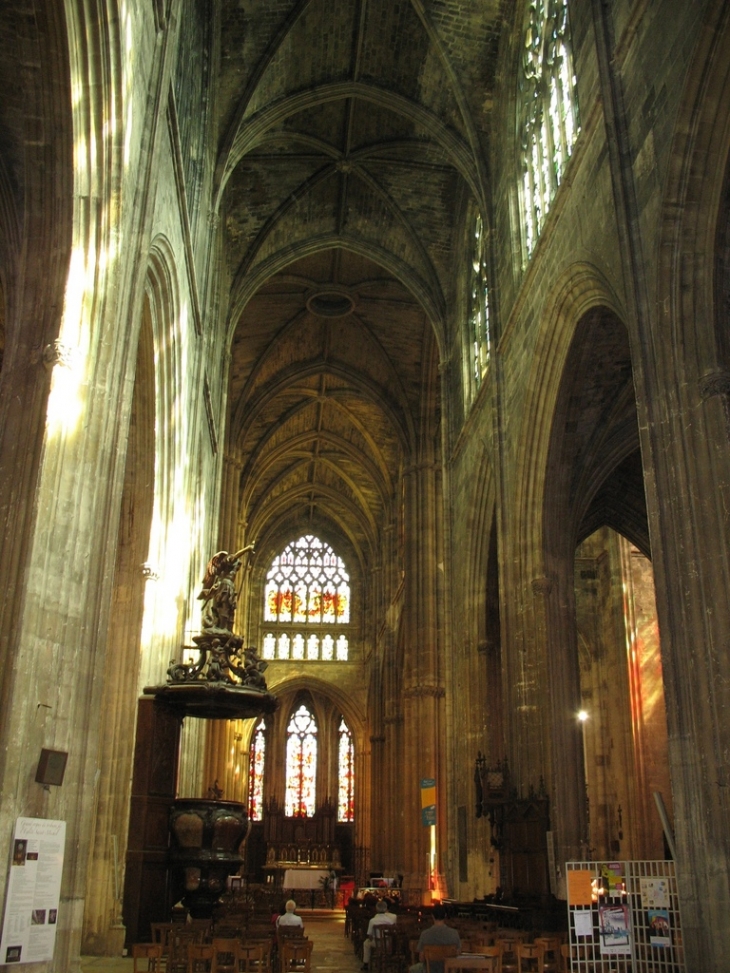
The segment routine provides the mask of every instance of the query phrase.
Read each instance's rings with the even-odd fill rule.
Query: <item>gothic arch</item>
[[[550,529],[551,462],[561,389],[570,352],[579,324],[600,307],[618,321],[626,319],[613,287],[597,268],[585,262],[570,266],[554,286],[543,306],[549,310],[541,320],[537,339],[519,439],[522,444],[516,482],[522,485],[515,502],[517,516],[511,550],[504,552],[502,588],[514,597],[502,601],[512,651],[505,661],[505,739],[519,741],[519,750],[511,743],[510,763],[522,787],[536,786],[542,776],[550,793],[551,811],[557,822],[555,837],[558,861],[581,857],[586,825],[586,816],[582,745],[575,719],[580,696],[573,603],[572,568],[576,529],[560,522]],[[560,550],[553,550],[556,535],[561,542]],[[570,533],[570,543],[560,532]]]

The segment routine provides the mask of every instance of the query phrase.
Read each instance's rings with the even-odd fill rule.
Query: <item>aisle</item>
[[[361,962],[354,953],[351,940],[344,936],[344,918],[312,918],[307,920],[306,911],[302,911],[306,934],[314,943],[312,963],[314,973],[356,973],[360,970]]]
[[[307,910],[302,910],[306,934],[314,943],[312,958],[312,973],[358,973],[361,964],[353,950],[351,941],[344,936],[344,917],[307,916]],[[81,957],[81,968],[84,973],[131,973],[133,963],[131,958],[115,958]]]

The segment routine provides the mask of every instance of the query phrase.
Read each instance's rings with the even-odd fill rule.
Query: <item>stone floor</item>
[[[344,918],[340,916],[332,917],[307,917],[306,910],[302,911],[307,936],[314,941],[312,960],[312,973],[355,973],[360,970],[361,964],[353,950],[351,941],[344,936]],[[81,966],[83,973],[132,973],[133,962],[131,958],[81,957]]]

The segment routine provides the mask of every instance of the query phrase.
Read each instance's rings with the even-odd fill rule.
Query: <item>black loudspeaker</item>
[[[68,755],[67,752],[46,749],[42,749],[35,778],[36,782],[46,785],[53,785],[60,786],[63,782]]]

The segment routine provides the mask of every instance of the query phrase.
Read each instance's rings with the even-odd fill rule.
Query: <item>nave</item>
[[[343,912],[335,911],[329,915],[308,915],[308,909],[298,910],[305,922],[305,935],[314,941],[311,973],[357,973],[360,969],[361,964],[354,952],[351,940],[344,935],[345,921]],[[131,957],[81,957],[81,973],[132,973],[133,961]]]

